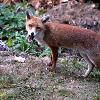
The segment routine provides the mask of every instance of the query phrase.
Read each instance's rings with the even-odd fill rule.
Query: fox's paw
[[[85,79],[89,77],[88,76],[82,75],[78,75],[77,78],[81,79]]]
[[[88,75],[82,75],[83,78],[88,78]]]
[[[56,72],[56,69],[49,67],[45,69],[48,70],[50,72]]]
[[[47,62],[47,66],[52,66],[52,62],[49,62],[48,64]]]
[[[45,69],[49,71],[49,72],[60,73],[61,72],[61,68],[57,67],[55,68],[49,67]]]

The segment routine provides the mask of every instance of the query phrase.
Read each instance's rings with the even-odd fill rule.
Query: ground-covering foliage
[[[26,35],[27,33],[25,29],[26,13],[27,10],[31,10],[34,14],[34,11],[30,6],[29,7],[27,3],[19,3],[13,6],[14,5],[5,5],[1,4],[0,7],[0,36],[1,38],[6,36],[9,39],[5,41],[8,46],[14,51],[20,52],[24,52],[31,53],[37,56],[38,56],[42,54],[43,55],[41,56],[46,55],[48,51],[47,50],[49,49],[45,48],[41,48],[34,40],[32,44],[28,43],[28,42],[26,38]],[[43,51],[44,49],[44,53]],[[46,54],[45,53],[46,51]]]

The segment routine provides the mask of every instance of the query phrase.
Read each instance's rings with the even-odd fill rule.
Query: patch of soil
[[[50,20],[54,22],[57,22],[71,24],[77,26],[86,28],[91,29],[97,32],[100,32],[100,10],[96,9],[94,5],[95,4],[84,3],[80,3],[75,0],[70,0],[66,3],[62,4],[60,4],[56,6],[51,9],[48,10],[46,14],[49,14],[50,16]]]
[[[18,57],[20,56],[25,58],[26,59],[25,62],[19,62],[14,60],[15,54],[14,54],[10,52],[0,52],[0,92],[1,90],[4,95],[5,92],[6,96],[6,99],[0,99],[0,100],[8,100],[8,99],[9,97],[10,99],[9,100],[12,100],[11,98],[15,98],[13,99],[16,100],[94,100],[94,98],[99,98],[98,100],[100,99],[100,82],[93,81],[90,77],[86,79],[75,77],[79,74],[81,75],[82,72],[84,68],[81,67],[81,72],[77,73],[80,69],[77,67],[73,68],[72,69],[73,65],[71,67],[71,62],[63,61],[66,59],[70,59],[68,58],[59,58],[57,65],[60,69],[59,72],[55,73],[52,73],[50,72],[46,69],[47,67],[46,63],[49,61],[48,57],[40,58],[35,57],[30,55],[24,54],[17,55]],[[6,76],[5,80],[1,81],[3,77],[4,77]],[[1,98],[1,92],[0,93],[0,98]],[[85,66],[85,63],[81,63],[84,64]]]

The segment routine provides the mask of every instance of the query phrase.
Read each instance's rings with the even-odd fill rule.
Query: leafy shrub
[[[35,41],[30,45],[27,41],[26,37],[26,33],[27,33],[25,29],[25,22],[26,10],[30,10],[33,11],[34,14],[34,10],[32,10],[30,6],[28,6],[25,2],[23,3],[19,3],[13,6],[9,5],[0,5],[0,31],[1,29],[0,33],[0,37],[4,37],[5,36],[9,38],[7,39],[9,40],[5,41],[9,47],[13,49],[14,51],[23,52],[31,53],[37,56],[41,55],[42,53],[43,57],[46,53],[47,55],[47,50],[49,49],[44,48],[40,48]],[[44,50],[45,52],[42,51]]]

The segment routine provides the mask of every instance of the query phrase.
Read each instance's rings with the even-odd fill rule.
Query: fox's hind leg
[[[95,65],[91,60],[87,54],[81,54],[81,55],[88,64],[88,68],[84,75],[82,76],[84,77],[88,77],[91,72],[95,66]]]

